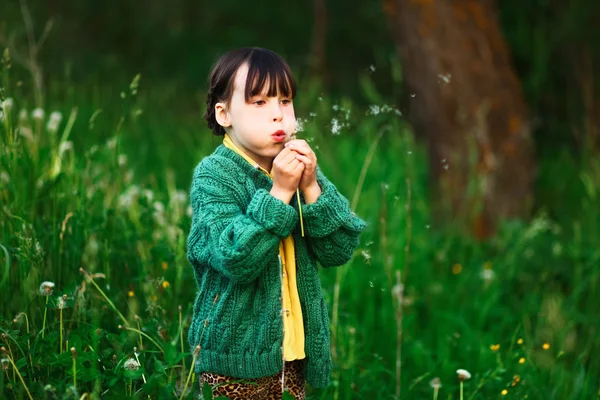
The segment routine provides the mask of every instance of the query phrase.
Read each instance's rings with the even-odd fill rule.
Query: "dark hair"
[[[205,119],[214,135],[220,136],[225,134],[224,128],[217,123],[215,115],[215,105],[219,102],[229,103],[233,94],[234,78],[237,71],[244,63],[248,63],[248,72],[245,89],[245,100],[249,101],[251,97],[261,93],[268,82],[267,96],[275,96],[279,93],[292,99],[296,96],[296,84],[289,66],[281,56],[267,49],[254,47],[252,48],[242,48],[231,51],[221,56],[212,68],[209,77],[209,89],[207,94]]]

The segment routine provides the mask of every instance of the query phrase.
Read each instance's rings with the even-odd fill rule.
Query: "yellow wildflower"
[[[518,344],[523,344],[523,339],[521,338],[520,337],[517,341]]]
[[[503,389],[501,393],[504,397],[505,396],[509,393],[508,392],[505,388],[504,391]]]
[[[167,263],[163,261],[161,265],[161,266],[163,270],[167,270],[168,269],[168,265]]]
[[[500,346],[500,344],[492,344],[491,346],[490,344],[490,349],[495,352],[499,350]]]
[[[524,357],[522,357],[519,359],[519,363],[521,364],[524,364],[526,360]]]
[[[169,282],[165,280],[165,281],[162,282],[162,287],[165,289],[169,287],[170,285],[170,283]]]
[[[131,290],[128,292],[128,296],[130,297],[134,297],[134,295],[135,295],[133,290]]]
[[[455,264],[454,264],[452,268],[452,273],[456,275],[460,274],[463,268],[461,264],[459,263]]]
[[[550,344],[546,343],[544,343],[542,347],[543,347],[544,350],[548,350],[550,348]]]

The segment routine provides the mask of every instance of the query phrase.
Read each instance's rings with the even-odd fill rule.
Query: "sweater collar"
[[[230,149],[243,158],[255,169],[262,171],[266,175],[272,178],[272,173],[263,168],[247,154],[233,142],[230,136],[226,132],[223,139],[223,145]]]

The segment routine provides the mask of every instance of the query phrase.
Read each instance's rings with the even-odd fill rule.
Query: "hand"
[[[288,203],[297,189],[305,167],[304,163],[296,158],[297,153],[289,149],[285,148],[274,158],[272,172],[273,176],[273,186],[271,193],[273,196],[287,203]]]
[[[304,192],[307,190],[318,186],[316,178],[316,174],[317,160],[316,155],[305,140],[295,139],[285,143],[285,148],[293,151],[296,155],[296,159],[302,162],[305,167],[298,187]]]

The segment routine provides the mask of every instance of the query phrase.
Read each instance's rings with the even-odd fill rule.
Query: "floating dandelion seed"
[[[416,97],[416,94],[410,94],[411,99],[412,98]]]
[[[297,118],[295,122],[295,131],[298,132],[302,132],[304,128],[304,123],[302,119],[301,118]]]
[[[438,76],[440,83],[443,83],[444,85],[449,83],[451,79],[451,74],[449,73],[445,74],[438,74]]]
[[[134,358],[130,358],[123,364],[123,368],[126,370],[137,370],[140,368],[140,364]]]
[[[318,114],[315,112],[311,112],[310,111],[309,116],[314,117],[316,117]]]
[[[369,69],[371,72],[371,73],[375,71],[376,70],[375,66],[371,64],[369,67]]]
[[[54,282],[46,281],[41,284],[39,289],[40,295],[45,296],[50,296],[52,293],[55,286]]]
[[[336,118],[333,118],[331,121],[331,128],[332,134],[337,135],[339,135],[341,130],[342,126]]]

